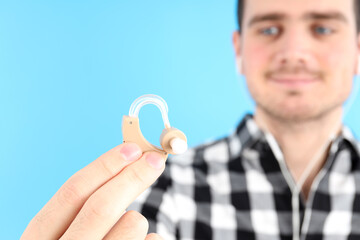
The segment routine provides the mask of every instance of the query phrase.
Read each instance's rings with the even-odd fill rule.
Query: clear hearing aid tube
[[[149,95],[144,95],[136,99],[132,104],[129,111],[129,116],[124,116],[123,121],[123,134],[124,142],[133,142],[137,143],[141,147],[144,152],[149,151],[155,151],[163,153],[166,155],[170,153],[171,154],[180,154],[184,153],[187,149],[187,140],[185,134],[179,130],[175,128],[171,127],[168,117],[168,107],[164,99],[159,96],[151,94],[147,94]],[[162,133],[160,137],[160,142],[163,149],[161,149],[149,143],[143,136],[140,129],[139,122],[138,118],[140,109],[147,104],[152,104],[158,107],[161,112],[165,128]]]
[[[140,109],[144,106],[148,104],[152,104],[158,107],[162,115],[162,117],[165,127],[168,128],[170,127],[170,123],[168,117],[168,106],[164,99],[157,95],[152,94],[148,94],[140,97],[135,100],[132,104],[129,111],[129,116],[134,117],[138,117]]]

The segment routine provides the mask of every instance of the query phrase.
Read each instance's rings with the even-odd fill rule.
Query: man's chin
[[[289,122],[296,123],[312,121],[320,119],[324,117],[328,111],[316,111],[313,109],[303,109],[299,108],[295,109],[290,109],[284,108],[280,109],[264,108],[262,109],[271,117],[279,120],[285,122]]]
[[[276,117],[284,121],[289,122],[305,122],[321,118],[322,115],[320,114],[315,114],[309,113],[303,112],[305,113],[293,112],[288,112],[284,113],[278,113]]]

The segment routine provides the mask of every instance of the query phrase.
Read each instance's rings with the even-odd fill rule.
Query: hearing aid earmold
[[[170,154],[180,154],[184,153],[187,149],[187,139],[184,133],[177,129],[170,126],[170,123],[168,117],[168,107],[164,99],[159,96],[151,94],[147,94],[140,97],[135,100],[130,107],[129,116],[124,116],[122,125],[123,141],[126,142],[131,142],[135,143],[139,145],[143,152],[154,151],[164,155],[166,158]],[[160,142],[162,149],[152,144],[146,140],[142,133],[140,128],[138,115],[141,108],[148,104],[152,104],[158,107],[161,112],[162,117],[165,127],[160,137]]]

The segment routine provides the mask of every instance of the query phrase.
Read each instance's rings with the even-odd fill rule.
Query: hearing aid
[[[130,108],[128,116],[123,116],[122,128],[123,138],[123,142],[126,143],[130,142],[138,144],[144,153],[145,152],[153,151],[161,154],[166,157],[170,154],[181,154],[185,152],[188,148],[186,135],[181,131],[171,126],[168,117],[168,108],[167,104],[164,99],[159,96],[151,94],[147,94],[140,97],[135,100],[132,104]],[[147,104],[152,104],[158,107],[162,115],[163,122],[165,127],[161,134],[160,139],[160,143],[162,148],[156,146],[147,141],[143,135],[141,131],[138,117],[140,109]]]

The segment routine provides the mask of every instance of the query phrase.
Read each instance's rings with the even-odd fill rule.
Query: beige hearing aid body
[[[171,127],[167,117],[167,106],[165,101],[161,97],[154,95],[144,95],[135,100],[130,109],[129,116],[124,116],[122,124],[123,142],[131,142],[135,143],[139,145],[143,152],[154,151],[164,155],[165,159],[169,154],[181,154],[187,150],[187,139],[184,133],[179,130],[175,128]],[[163,117],[165,128],[162,133],[160,137],[160,142],[162,149],[152,144],[146,140],[141,131],[139,121],[138,115],[140,108],[147,104],[153,104],[159,107]]]

